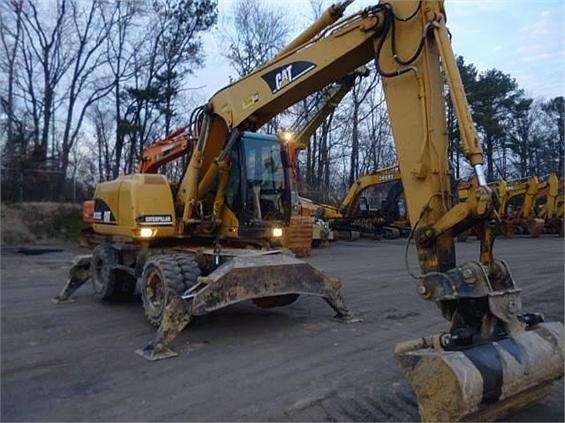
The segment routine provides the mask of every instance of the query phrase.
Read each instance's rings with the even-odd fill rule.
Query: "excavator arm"
[[[483,170],[483,154],[452,49],[442,1],[412,1],[390,0],[340,20],[342,6],[333,6],[334,13],[327,13],[272,60],[250,74],[216,93],[205,107],[194,152],[177,194],[177,203],[183,206],[182,223],[187,227],[200,220],[198,204],[213,187],[221,169],[227,167],[229,152],[242,131],[255,131],[285,109],[373,60],[382,79],[412,230],[409,242],[415,242],[421,273],[416,275],[419,296],[437,304],[450,326],[447,332],[396,345],[398,363],[416,390],[422,419],[447,421],[470,417],[493,418],[513,407],[526,405],[546,394],[551,381],[563,375],[563,326],[559,323],[545,323],[540,315],[523,313],[519,292],[505,262],[494,258],[492,249],[496,224],[496,195],[487,185]],[[465,155],[474,170],[479,185],[470,189],[467,201],[454,205],[451,192],[444,91],[445,80],[455,109]],[[481,243],[480,260],[457,265],[453,237],[471,227],[476,227]]]
[[[308,147],[310,139],[316,131],[334,111],[348,93],[350,92],[354,85],[357,77],[366,77],[369,73],[368,68],[362,66],[353,73],[345,77],[331,88],[327,94],[327,98],[319,109],[311,119],[306,124],[296,136],[294,139],[297,150],[303,150]]]
[[[191,135],[188,128],[184,127],[176,130],[165,138],[155,142],[144,149],[141,156],[139,166],[139,173],[157,173],[158,168],[184,155],[188,155],[193,147],[196,140]]]
[[[541,212],[540,216],[546,220],[549,220],[556,217],[557,201],[559,194],[559,178],[555,173],[551,173],[548,177],[546,183],[546,195],[545,203]]]
[[[552,173],[548,176],[545,198],[545,203],[541,211],[540,217],[544,219],[545,223],[545,232],[552,234],[563,234],[563,181],[558,178],[557,174]]]
[[[437,172],[440,167],[446,168],[438,181],[444,180],[447,171],[446,160],[441,153],[446,147],[437,143],[434,137],[447,146],[443,119],[438,119],[444,112],[442,92],[438,88],[442,83],[439,62],[443,61],[454,101],[458,108],[464,149],[471,163],[476,169],[481,185],[486,185],[482,168],[482,154],[450,45],[444,21],[443,2],[417,2],[382,3],[325,27],[321,32],[303,33],[298,37],[304,42],[280,55],[252,73],[215,94],[206,106],[206,112],[196,149],[177,195],[178,202],[185,205],[184,222],[188,222],[195,212],[197,203],[210,189],[219,169],[219,160],[226,157],[225,151],[233,144],[228,141],[231,135],[244,130],[255,130],[286,108],[331,83],[338,81],[378,56],[379,69],[382,74],[399,155],[410,161],[410,166],[401,167],[407,178],[415,180],[414,189],[422,195],[407,195],[414,200],[408,201],[409,213],[417,217],[426,205],[429,195],[433,194],[436,203],[437,187],[427,188],[428,194],[424,196],[419,182],[426,171]],[[413,161],[405,151],[410,148],[414,133],[420,133],[420,154]],[[412,18],[404,24],[400,20],[404,12]],[[448,196],[446,192],[441,194],[442,198]],[[400,59],[415,56],[406,61]],[[395,42],[391,43],[393,31]],[[436,108],[440,115],[434,115]],[[403,124],[394,122],[399,119]]]

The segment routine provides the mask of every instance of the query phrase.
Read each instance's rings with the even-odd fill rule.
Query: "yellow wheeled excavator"
[[[269,244],[281,234],[281,223],[289,216],[288,160],[277,137],[255,132],[267,121],[296,102],[353,72],[358,67],[373,60],[382,79],[412,231],[406,248],[414,243],[421,272],[413,275],[419,297],[435,303],[449,324],[445,332],[399,343],[394,350],[399,366],[415,390],[423,421],[451,421],[463,419],[492,419],[538,400],[548,393],[554,380],[563,376],[563,325],[559,322],[545,322],[542,315],[522,311],[521,294],[505,262],[494,257],[493,250],[497,221],[497,194],[487,186],[483,168],[483,152],[471,116],[446,25],[446,16],[442,1],[389,0],[340,19],[347,3],[333,6],[269,62],[215,94],[193,119],[193,131],[198,139],[182,181],[174,192],[165,176],[136,174],[98,185],[95,193],[94,232],[101,242],[87,262],[73,267],[76,285],[90,270],[96,292],[102,297],[119,284],[124,273],[137,281],[148,317],[160,326],[154,340],[140,353],[146,357],[167,356],[169,343],[194,315],[199,315],[244,299],[268,297],[278,299],[309,292],[324,297],[342,316],[347,314],[330,279],[293,258],[269,249]],[[464,152],[478,180],[464,203],[452,204],[444,92],[445,80],[454,104]],[[481,242],[479,260],[456,264],[454,237],[475,225]]]
[[[403,188],[401,182],[401,175],[398,166],[385,167],[359,177],[351,186],[339,207],[339,216],[329,217],[332,227],[340,233],[342,238],[354,239],[353,233],[357,232],[365,236],[392,239],[396,238],[410,231],[409,223],[405,214],[400,212],[399,206],[403,197]],[[382,194],[386,194],[381,202],[380,207],[375,209],[371,208],[368,199],[363,195],[369,188],[386,187]]]

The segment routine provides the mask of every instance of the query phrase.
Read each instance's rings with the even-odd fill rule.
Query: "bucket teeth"
[[[517,332],[496,341],[482,344],[458,351],[446,351],[417,340],[408,342],[397,348],[396,358],[402,371],[411,384],[417,395],[420,414],[423,421],[493,420],[501,417],[508,413],[538,401],[550,391],[552,382],[563,376],[563,326],[560,322],[541,323],[530,330]],[[405,348],[411,344],[413,349]]]

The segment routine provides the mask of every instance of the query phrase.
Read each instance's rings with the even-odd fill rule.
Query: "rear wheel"
[[[161,255],[152,257],[145,263],[142,274],[142,288],[141,286],[142,299],[145,315],[149,323],[157,327],[160,325],[162,319],[165,306],[170,295],[181,295],[188,289],[196,284],[198,276],[200,276],[200,270],[194,258],[191,256],[183,254],[176,254],[172,255]]]
[[[113,298],[115,292],[116,282],[116,277],[113,271],[114,266],[118,264],[118,253],[108,244],[101,244],[96,246],[93,252],[91,262],[91,280],[95,298],[100,301],[108,300]]]

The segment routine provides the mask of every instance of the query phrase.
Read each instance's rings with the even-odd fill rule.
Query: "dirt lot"
[[[76,250],[67,245],[63,252],[34,256],[24,256],[5,249],[2,255],[1,304],[1,389],[1,421],[60,420],[289,420],[362,421],[417,420],[418,416],[414,395],[396,367],[392,353],[395,342],[442,331],[445,325],[434,305],[420,300],[403,266],[404,240],[382,242],[368,241],[335,244],[329,249],[315,250],[310,262],[343,280],[347,304],[365,320],[360,324],[344,325],[332,320],[332,311],[317,298],[301,298],[297,303],[282,309],[261,310],[250,304],[241,304],[198,319],[177,338],[174,347],[180,354],[179,358],[150,363],[136,356],[133,351],[148,342],[154,330],[146,324],[140,304],[98,304],[91,298],[89,286],[78,291],[75,303],[56,306],[49,302],[64,283],[67,269]],[[557,238],[525,239],[497,240],[496,253],[509,261],[515,278],[524,291],[524,309],[545,312],[548,320],[563,320],[564,306],[563,241]],[[563,384],[561,380],[548,400],[512,417],[513,421],[563,421]],[[478,252],[478,243],[473,241],[457,245],[462,259],[474,259]]]

